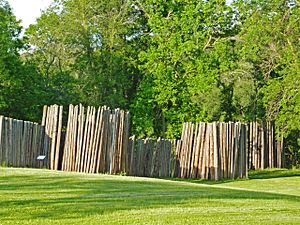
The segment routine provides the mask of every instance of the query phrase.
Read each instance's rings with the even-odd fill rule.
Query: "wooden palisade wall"
[[[135,139],[135,137],[130,137],[128,145],[128,160],[129,158],[127,174],[134,176],[157,177],[171,177],[172,175],[173,169],[172,165],[174,165],[174,155],[172,151],[172,141],[170,140],[160,139],[156,140],[152,139]]]
[[[44,142],[45,147],[49,148],[49,151],[47,157],[49,168],[53,170],[58,170],[59,168],[59,164],[61,160],[60,158],[61,146],[61,140],[63,136],[62,133],[62,124],[63,110],[63,106],[53,105],[51,106],[44,106],[43,110],[42,125],[45,129],[45,133],[47,137],[49,137],[50,141],[48,142]]]
[[[36,123],[9,118],[0,116],[0,165],[3,165],[17,167],[31,167],[33,168],[48,167],[48,160],[38,161],[37,158],[40,155],[48,155],[50,143],[50,139],[45,133],[44,127]]]
[[[265,122],[261,123],[255,122],[250,122],[248,125],[248,143],[249,147],[248,154],[248,169],[254,169],[275,168],[273,167],[279,168],[283,167],[283,140],[279,141],[276,139],[275,128],[274,122]]]
[[[61,117],[57,118],[58,111],[57,107],[53,110],[43,110],[47,113],[43,117],[51,119],[44,125],[51,128],[49,132],[52,138],[52,142],[50,162],[51,169],[60,169],[66,171],[73,171],[89,173],[106,173],[115,174],[126,170],[127,154],[127,148],[129,137],[130,120],[129,113],[119,109],[112,110],[105,106],[97,108],[88,106],[86,109],[81,105],[72,106],[70,104],[65,138],[61,139]],[[53,120],[50,118],[56,118]]]
[[[55,170],[73,171],[89,173],[106,173],[113,174],[124,173],[134,176],[195,178],[220,180],[218,179],[226,179],[247,178],[248,169],[257,169],[271,167],[282,167],[283,141],[276,141],[273,123],[261,123],[253,122],[246,125],[238,122],[223,123],[219,122],[209,123],[184,123],[180,140],[148,139],[137,139],[129,137],[130,127],[130,113],[119,109],[112,110],[105,106],[97,108],[91,107],[85,108],[81,105],[70,105],[65,130],[63,130],[63,106],[53,105],[45,106],[43,112],[42,125],[25,121],[16,120],[0,116],[0,163],[10,166],[31,167],[45,167]],[[45,155],[46,157],[42,164],[36,159],[38,155]]]
[[[176,177],[187,178],[215,179],[213,180],[226,179],[243,178],[247,177],[247,140],[246,125],[239,123],[204,123],[200,122],[195,124],[189,123],[185,123],[183,127],[181,140],[178,140],[176,146],[176,155],[175,170],[174,174]]]

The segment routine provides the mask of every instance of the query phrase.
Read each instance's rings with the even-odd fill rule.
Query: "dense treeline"
[[[297,0],[237,0],[227,4],[225,0],[200,1],[180,0],[169,1],[163,0],[102,0],[56,0],[26,32],[21,36],[22,29],[5,0],[0,0],[0,114],[26,119],[35,120],[40,119],[41,105],[55,103],[64,105],[82,103],[90,105],[106,105],[130,110],[133,117],[133,133],[141,137],[148,136],[179,137],[182,123],[186,121],[246,121],[259,120],[263,121],[276,120],[278,138],[286,137],[286,149],[293,164],[299,163],[300,127],[300,20],[300,6]]]

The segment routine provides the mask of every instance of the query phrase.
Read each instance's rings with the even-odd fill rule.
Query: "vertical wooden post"
[[[184,160],[184,165],[183,178],[189,178],[190,166],[191,155],[192,147],[192,141],[194,126],[194,124],[190,123],[188,123],[187,140],[185,149]]]
[[[44,126],[45,126],[46,123],[47,113],[48,106],[46,105],[44,105],[43,110],[42,122],[41,125]]]
[[[36,150],[36,146],[37,148],[36,143],[37,134],[36,125],[38,124],[31,122],[32,130],[31,147],[29,148],[29,152],[30,162],[29,167],[33,168],[34,166],[35,168],[36,155],[35,157]]]
[[[105,169],[109,166],[106,165],[108,164],[107,161],[109,160],[107,160],[109,152],[110,138],[109,140],[110,134],[110,113],[111,115],[109,108],[106,108],[105,106],[104,117],[103,132],[104,132],[103,139],[103,143],[101,153],[101,159],[100,168],[101,172],[103,172],[108,171]]]
[[[9,166],[13,165],[13,153],[12,155],[13,149],[13,144],[12,137],[13,139],[12,134],[13,134],[12,131],[13,130],[12,125],[13,125],[12,122],[13,124],[12,118],[8,118],[9,123],[7,124],[9,124],[8,133],[8,155],[7,153],[8,157],[8,164]]]
[[[33,123],[31,122],[29,122],[29,134],[28,149],[27,155],[28,157],[28,166],[29,168],[32,164],[33,159],[32,152],[33,136]]]
[[[230,168],[230,178],[233,179],[234,179],[234,171],[235,161],[234,163],[235,159],[235,154],[236,138],[236,130],[235,123],[230,122],[230,134],[229,138],[231,139],[230,145],[231,143],[230,149],[231,147],[230,152],[230,163],[231,161]]]
[[[51,135],[50,135],[52,140],[51,141],[50,159],[50,166],[51,170],[54,170],[55,165],[55,154],[56,142],[57,124],[57,105],[54,105],[53,108],[52,115],[53,113],[52,120],[53,122],[51,128]]]
[[[174,177],[180,177],[180,170],[181,170],[180,166],[181,154],[182,144],[182,140],[177,140],[176,143],[176,152],[175,156],[174,169]]]
[[[102,162],[104,158],[103,156],[104,152],[104,142],[106,131],[105,133],[106,126],[105,128],[106,120],[106,111],[105,107],[101,107],[100,116],[99,133],[100,140],[99,141],[98,157],[97,158],[96,172],[99,173],[101,170],[101,165],[103,166],[104,163]]]
[[[205,150],[204,146],[205,142],[206,124],[207,123],[200,123],[201,130],[199,138],[199,145],[200,143],[199,150],[199,155],[198,172],[198,178],[199,178],[203,179],[205,175],[205,157],[204,150]]]
[[[246,138],[245,142],[246,146],[244,159],[245,165],[244,170],[245,168],[245,178],[248,178],[248,173],[249,167],[248,163],[249,163],[248,159],[249,149],[249,144],[250,146],[249,139],[249,126],[246,126],[245,124],[245,133],[246,131],[245,138]]]
[[[232,174],[231,178],[233,179],[236,178],[236,175],[238,163],[238,155],[239,141],[238,134],[239,136],[238,132],[239,128],[238,130],[238,125],[237,123],[233,123],[233,150],[232,167]]]
[[[42,125],[42,132],[41,130],[42,140],[41,147],[42,151],[41,153],[46,156],[45,163],[45,165],[44,166],[48,168],[49,162],[49,158],[47,156],[47,148],[49,140],[47,128],[48,125],[46,123],[48,115],[48,106],[46,105],[44,105],[43,110],[43,115],[42,122],[41,127]],[[25,129],[24,122],[23,123],[23,130]],[[22,150],[23,151],[24,151],[23,147]],[[24,137],[23,138],[24,140]]]
[[[252,158],[253,160],[252,154],[253,156],[253,122],[250,122],[249,126],[248,124],[249,128],[249,143],[248,158],[248,169],[252,169],[253,167],[253,162]]]
[[[133,176],[135,172],[134,168],[134,164],[135,150],[135,136],[131,136],[133,137],[130,137],[131,147],[130,152],[131,152],[130,156],[131,158],[130,157],[129,170],[129,175]],[[151,177],[152,172],[152,170],[150,175]]]
[[[26,140],[27,136],[26,135],[27,124],[24,120],[23,122],[22,136],[21,151],[21,166],[24,167],[25,167],[25,150]]]
[[[189,129],[189,123],[185,123],[185,132],[183,142],[183,148],[181,159],[182,159],[181,166],[181,173],[180,177],[183,178],[185,177],[185,173],[187,168],[186,167],[187,153],[188,145]]]
[[[62,169],[63,171],[67,171],[69,166],[69,159],[70,155],[69,150],[70,143],[71,129],[71,120],[73,113],[73,106],[71,103],[69,106],[68,117],[66,133],[65,140],[64,150],[63,154]]]
[[[86,174],[89,170],[91,161],[92,149],[92,142],[94,134],[95,122],[95,111],[96,111],[95,107],[91,107],[91,111],[89,119],[90,121],[88,131],[87,142],[86,155],[86,159],[85,164],[84,171]]]
[[[261,125],[260,123],[256,124],[258,125],[258,139],[257,144],[258,142],[257,161],[257,168],[260,168],[261,170],[261,154],[262,144],[261,146],[262,132]]]
[[[202,173],[201,178],[204,179],[208,179],[209,171],[209,162],[210,156],[209,158],[210,150],[209,152],[210,144],[210,136],[211,128],[207,122],[206,125],[205,139],[203,143],[203,158]]]
[[[93,125],[94,107],[90,107],[90,109],[86,116],[87,123],[86,126],[87,134],[86,132],[85,147],[85,153],[84,151],[85,158],[84,156],[83,170],[80,172],[84,172],[86,173],[88,169],[89,164],[90,150],[90,143],[92,132]]]
[[[16,141],[17,155],[17,164],[16,166],[20,167],[21,165],[21,147],[22,133],[21,128],[22,128],[21,126],[22,122],[21,120],[17,120],[16,123],[16,138],[15,143]],[[0,135],[1,137],[1,133],[0,131]]]
[[[277,143],[277,147],[276,151],[277,149],[278,164],[278,168],[284,168],[285,164],[284,146],[284,143],[283,136],[279,137],[278,138]]]
[[[70,166],[69,170],[71,171],[75,171],[76,167],[76,159],[77,151],[76,153],[77,148],[76,147],[78,132],[78,123],[79,107],[77,104],[74,108],[72,120],[72,130],[70,151]]]
[[[239,151],[238,170],[237,177],[239,178],[243,178],[244,176],[244,171],[245,165],[246,165],[244,161],[245,151],[245,137],[244,124],[239,123]]]
[[[90,168],[89,173],[95,173],[96,169],[96,163],[97,155],[98,155],[100,135],[102,119],[101,115],[101,108],[99,107],[97,111],[95,126],[95,131],[92,144],[92,151],[91,164]]]
[[[215,122],[212,124],[213,128],[213,148],[214,164],[211,166],[213,166],[214,174],[214,178],[215,180],[219,180],[219,153],[218,136],[218,126],[216,122]]]
[[[3,145],[4,147],[3,140],[3,132],[2,134],[3,130],[3,123],[4,117],[0,115],[0,166],[2,165],[3,161]]]
[[[16,148],[17,153],[16,166],[19,167],[20,167],[21,150],[20,146],[21,138],[20,129],[21,129],[20,125],[21,121],[20,120],[16,120],[16,128],[15,132],[16,134],[15,138]],[[37,147],[36,145],[36,149],[37,151]]]
[[[42,143],[43,135],[42,131],[43,127],[40,125],[38,125],[38,129],[37,131],[38,135],[37,142],[37,156],[39,155],[43,155]],[[37,168],[42,168],[43,166],[43,161],[37,161],[36,163]],[[20,126],[22,126],[22,123],[20,123]],[[37,160],[37,158],[35,159]]]
[[[122,170],[126,172],[126,174],[129,170],[128,164],[129,158],[129,153],[128,144],[130,132],[130,114],[131,113],[127,112],[125,114],[125,122],[123,142],[123,154],[122,158],[123,164]]]
[[[82,159],[82,151],[83,145],[82,147],[84,132],[84,122],[85,116],[84,112],[84,108],[80,103],[79,107],[78,122],[78,130],[77,137],[76,150],[75,171],[80,172],[80,168]]]
[[[180,164],[180,173],[179,177],[182,178],[184,173],[185,167],[184,162],[185,164],[185,157],[186,147],[187,137],[188,127],[188,123],[184,123],[183,127],[182,140],[182,144],[181,151],[179,166]]]
[[[271,123],[270,126],[270,141],[271,143],[269,149],[269,167],[272,168],[275,166],[274,163],[274,159],[273,144],[274,128]]]
[[[54,170],[58,170],[59,157],[60,149],[61,138],[62,124],[63,108],[63,106],[60,106],[58,110],[58,105],[57,107],[57,111],[59,111],[58,114],[58,125],[56,139],[57,137],[55,149],[54,164]],[[56,117],[57,119],[57,116]]]
[[[87,135],[88,131],[89,117],[90,111],[90,107],[88,106],[87,110],[86,115],[82,115],[83,117],[83,125],[82,123],[83,129],[82,127],[83,135],[82,142],[81,155],[80,159],[82,159],[79,161],[80,165],[79,168],[79,172],[83,172],[84,170],[84,163],[86,156],[84,155],[86,155],[85,151],[86,149]]]
[[[209,141],[210,145],[209,143],[209,167],[208,165],[209,173],[209,179],[215,180],[215,176],[214,159],[215,159],[214,154],[214,133],[213,124],[211,123],[209,123],[210,128]]]
[[[11,122],[10,127],[10,131],[11,147],[10,153],[11,159],[11,165],[15,167],[16,165],[16,159],[17,155],[16,157],[15,142],[15,120],[11,118],[10,119]]]
[[[158,177],[159,175],[159,170],[160,170],[159,166],[159,162],[161,151],[161,139],[159,138],[156,143],[156,148],[154,152],[153,161],[153,167],[151,172],[151,176],[154,177]]]
[[[198,125],[198,133],[195,137],[195,156],[193,168],[194,171],[193,178],[198,178],[199,176],[199,172],[200,162],[201,164],[200,159],[201,154],[200,152],[201,144],[201,140],[200,140],[203,130],[203,125],[204,124],[200,123]]]
[[[197,142],[199,130],[199,123],[196,123],[195,131],[193,137],[193,142],[191,158],[190,168],[190,177],[192,178],[196,178],[197,174],[197,163],[194,162],[198,162],[198,151],[197,147],[198,143]]]
[[[262,122],[260,130],[261,134],[261,162],[260,164],[262,169],[266,168],[265,167],[265,132],[266,134],[265,124],[266,123]]]
[[[8,166],[9,164],[9,125],[8,118],[4,118],[4,122],[5,126],[4,125],[5,131],[4,130],[5,142],[5,152],[4,150],[5,154],[4,152],[5,158],[5,165]]]
[[[257,164],[258,158],[258,140],[257,142],[258,138],[258,136],[257,129],[258,131],[257,121],[254,122],[253,133],[253,140],[254,138],[253,145],[253,163],[254,169],[258,169],[258,162]]]
[[[223,161],[222,166],[223,173],[222,178],[223,179],[227,179],[228,158],[227,139],[227,123],[222,123],[222,156],[221,160]]]
[[[226,132],[225,134],[226,130],[225,122],[224,124],[223,122],[219,124],[220,128],[219,130],[220,134],[219,138],[220,148],[220,179],[225,179],[226,177]]]

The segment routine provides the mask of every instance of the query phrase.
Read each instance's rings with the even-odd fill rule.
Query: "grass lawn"
[[[182,181],[92,174],[91,175],[75,173],[57,172],[45,170],[30,169],[0,168],[0,224],[131,224],[257,224],[300,224],[300,170],[269,170],[250,173],[250,180],[215,182],[189,180],[189,182]]]

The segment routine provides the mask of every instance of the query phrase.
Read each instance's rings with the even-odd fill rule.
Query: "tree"
[[[151,30],[148,39],[149,48],[139,55],[143,63],[141,68],[147,74],[141,84],[135,106],[134,125],[138,131],[148,131],[140,136],[151,135],[173,137],[179,137],[182,122],[189,121],[232,120],[240,115],[234,104],[234,96],[231,92],[238,79],[231,79],[230,83],[227,78],[232,70],[238,70],[235,50],[231,37],[237,34],[237,24],[235,20],[235,13],[231,7],[227,5],[225,1],[188,1],[183,0],[170,2],[162,1],[145,1],[138,5],[144,12]]]
[[[258,74],[259,77],[261,101],[265,107],[265,119],[270,120],[276,120],[278,138],[282,138],[283,135],[286,139],[286,149],[294,156],[299,159],[300,153],[296,139],[300,145],[299,133],[300,127],[300,99],[299,95],[300,65],[300,46],[299,42],[300,26],[299,20],[300,14],[300,6],[298,1],[290,0],[277,0],[273,1],[267,0],[263,1],[237,1],[236,4],[242,18],[241,32],[239,34],[239,40],[243,43],[240,49],[241,57],[255,68],[254,73]]]
[[[29,43],[33,46],[32,53],[27,57],[38,66],[39,72],[50,84],[52,79],[59,77],[63,80],[64,85],[68,83],[72,86],[68,89],[73,93],[66,92],[66,96],[74,95],[74,98],[70,98],[67,102],[80,102],[91,105],[102,105],[106,104],[112,107],[121,107],[127,109],[129,108],[130,102],[133,98],[139,77],[139,72],[136,66],[137,57],[135,51],[138,51],[135,45],[139,45],[134,37],[134,32],[136,24],[134,10],[128,2],[115,0],[109,1],[81,0],[71,0],[63,1],[57,0],[38,20],[37,24],[30,27],[27,31],[29,38]]]
[[[20,36],[22,29],[12,12],[12,10],[7,2],[3,0],[0,0],[0,114],[22,119],[37,119],[36,115],[37,103],[38,96],[36,87],[39,83],[35,74],[34,68],[23,63],[20,56],[20,51],[24,50],[24,45]]]

